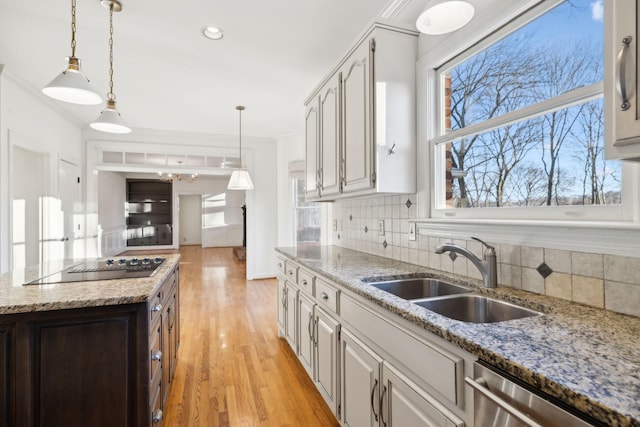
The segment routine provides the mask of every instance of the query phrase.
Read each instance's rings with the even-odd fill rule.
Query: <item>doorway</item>
[[[179,195],[179,245],[202,245],[202,196],[198,194],[196,195]]]

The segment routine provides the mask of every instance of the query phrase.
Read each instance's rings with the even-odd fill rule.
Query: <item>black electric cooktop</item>
[[[148,277],[154,274],[156,270],[166,259],[159,257],[152,258],[146,257],[141,259],[135,258],[131,258],[109,259],[101,261],[87,261],[77,264],[59,272],[43,277],[24,284],[27,285],[32,285],[53,284],[71,282],[93,281],[123,279]]]

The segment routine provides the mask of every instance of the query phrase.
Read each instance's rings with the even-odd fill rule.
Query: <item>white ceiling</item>
[[[390,0],[239,0],[227,1],[193,0],[178,2],[151,0],[123,0],[123,11],[114,15],[114,90],[122,117],[132,128],[229,134],[236,134],[238,126],[236,105],[244,104],[243,134],[270,138],[303,131],[303,100],[330,70],[367,26],[388,4]],[[71,0],[0,0],[0,62],[32,88],[39,90],[64,69],[70,50]],[[99,92],[106,94],[108,87],[108,10],[103,8],[98,0],[77,0],[77,55],[81,60],[84,71]],[[59,103],[61,107],[84,126],[98,116],[103,106],[81,106]],[[219,41],[206,40],[200,32],[204,25],[215,25],[224,29],[225,37]],[[413,0],[396,1],[407,4]]]

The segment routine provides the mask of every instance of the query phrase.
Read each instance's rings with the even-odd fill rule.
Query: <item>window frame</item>
[[[586,205],[525,207],[439,208],[439,203],[443,198],[443,181],[444,173],[439,156],[443,149],[442,144],[462,137],[489,131],[527,118],[565,108],[603,96],[604,86],[603,82],[577,88],[560,96],[475,124],[445,134],[443,111],[441,107],[442,97],[441,77],[442,73],[463,62],[558,6],[563,0],[539,2],[527,11],[508,20],[501,27],[491,31],[475,44],[466,45],[462,51],[436,61],[429,61],[427,78],[429,86],[433,87],[433,94],[426,106],[427,116],[436,117],[427,136],[431,160],[430,165],[432,186],[429,217],[434,218],[487,219],[504,220],[512,219],[586,221],[629,221],[633,219],[632,204],[636,198],[633,192],[628,190],[626,182],[633,179],[630,169],[623,162],[621,170],[622,182],[621,186],[622,200],[621,205]],[[454,49],[453,42],[449,47]]]
[[[438,94],[438,69],[455,58],[461,61],[538,17],[565,0],[529,0],[511,6],[503,18],[489,24],[470,25],[466,32],[450,36],[448,44],[439,39],[431,43],[421,41],[420,56],[416,64],[417,80],[418,150],[418,178],[416,231],[420,236],[453,239],[467,239],[471,236],[480,236],[491,242],[630,256],[640,256],[637,240],[640,233],[640,165],[627,162],[622,162],[622,204],[613,206],[546,206],[542,209],[524,208],[436,209],[437,174],[442,172],[435,159],[434,146],[440,131],[439,124],[443,121],[436,101]],[[605,22],[605,55],[607,51],[607,28],[612,24]],[[612,60],[606,56],[605,61]]]

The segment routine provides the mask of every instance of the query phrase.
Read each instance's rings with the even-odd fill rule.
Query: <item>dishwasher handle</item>
[[[480,377],[475,380],[469,377],[465,377],[465,382],[475,390],[487,398],[520,421],[531,427],[545,427],[530,418],[526,414],[519,410],[497,395],[490,391],[484,378]]]

